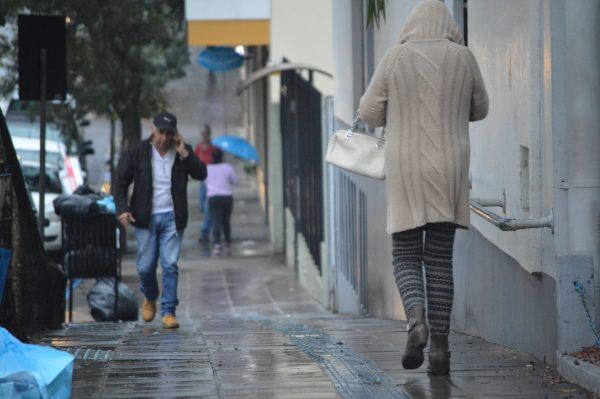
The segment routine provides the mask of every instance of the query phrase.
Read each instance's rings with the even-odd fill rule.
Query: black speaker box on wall
[[[47,92],[46,99],[65,99],[67,90],[66,67],[66,37],[65,16],[26,15],[18,15],[18,40],[19,46],[18,50],[19,88],[19,100],[41,100],[41,49],[47,49]]]

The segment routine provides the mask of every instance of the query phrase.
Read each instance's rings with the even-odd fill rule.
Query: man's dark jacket
[[[142,141],[121,155],[113,184],[112,191],[115,200],[117,215],[127,212],[131,212],[134,219],[133,226],[149,229],[151,221],[153,200],[152,147],[151,140],[147,139]],[[183,230],[187,225],[188,216],[187,191],[188,173],[193,179],[204,180],[207,175],[206,165],[198,159],[189,145],[185,144],[189,154],[184,160],[176,153],[171,176],[171,191],[173,202],[176,226],[177,230]],[[133,181],[133,192],[129,206],[127,202],[128,188]]]

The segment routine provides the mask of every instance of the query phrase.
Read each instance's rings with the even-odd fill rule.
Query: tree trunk
[[[130,148],[141,140],[141,123],[140,116],[138,110],[134,107],[130,107],[125,111],[117,112],[122,125],[122,132],[121,151],[124,151]]]

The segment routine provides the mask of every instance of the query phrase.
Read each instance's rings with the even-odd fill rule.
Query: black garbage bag
[[[73,194],[80,195],[98,194],[95,190],[94,190],[86,183],[79,185],[73,192]]]
[[[105,278],[103,279],[98,279],[96,283],[87,296],[87,299],[91,314],[95,321],[115,321],[114,315],[115,293],[114,286],[115,282],[115,278]],[[119,282],[118,289],[117,319],[125,321],[134,321],[138,319],[138,302],[133,292],[126,284]]]
[[[73,194],[71,195],[59,195],[53,202],[55,213],[60,216],[83,218],[89,218],[97,216],[101,214],[101,210],[95,199],[87,196]]]

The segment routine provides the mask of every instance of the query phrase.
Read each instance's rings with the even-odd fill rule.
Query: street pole
[[[41,94],[40,111],[40,161],[38,185],[39,193],[38,220],[38,226],[43,244],[44,240],[45,210],[45,198],[46,162],[46,107],[47,85],[47,49],[43,48],[41,50],[41,71],[40,90]]]
[[[109,160],[110,164],[109,167],[110,177],[110,181],[111,193],[112,191],[112,184],[114,180],[114,166],[115,144],[115,120],[114,113],[111,106],[110,108],[110,153]]]
[[[224,113],[224,134],[228,134],[228,110],[227,99],[226,86],[227,76],[227,71],[223,71],[223,93]]]

